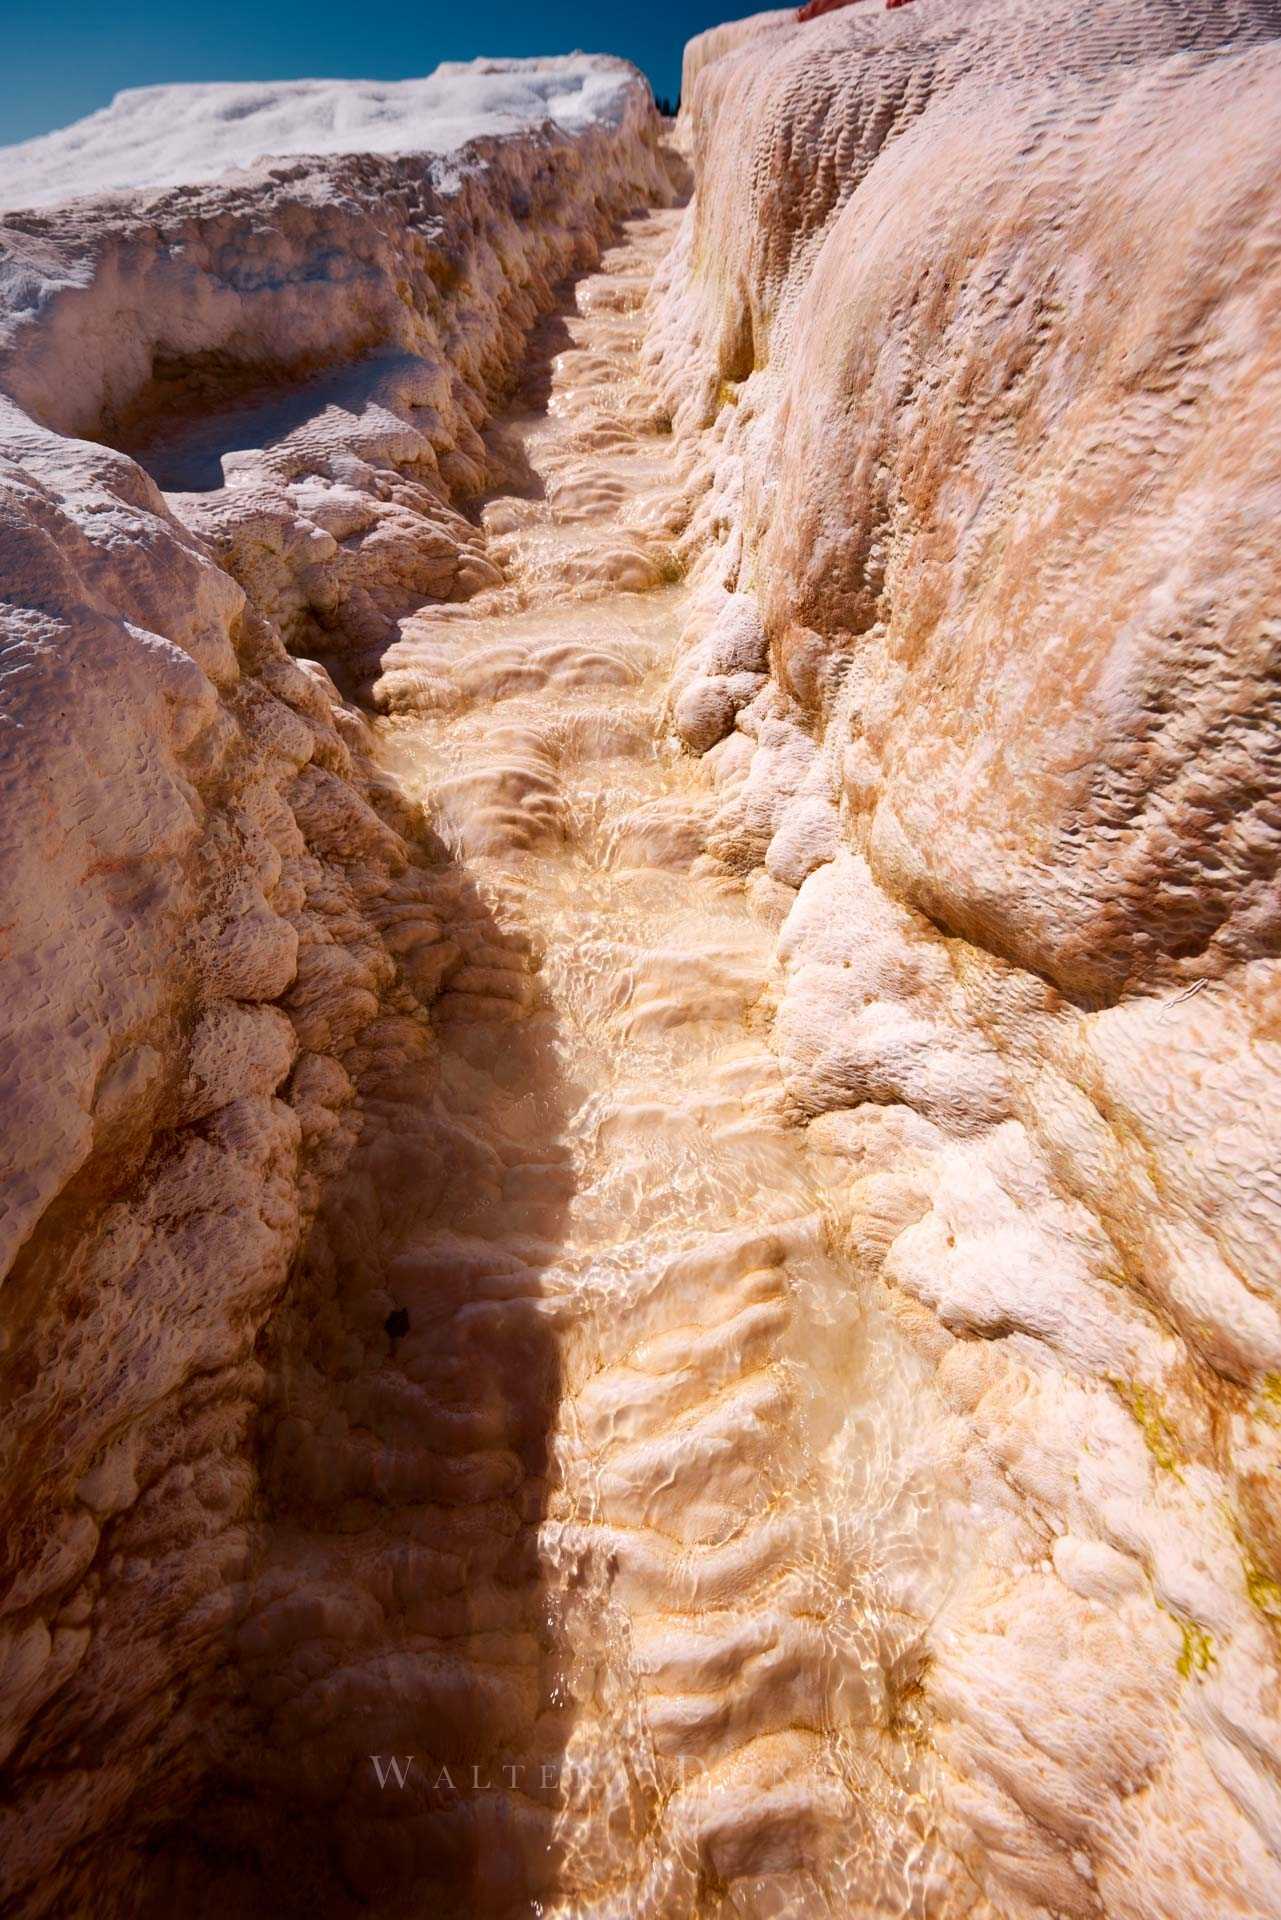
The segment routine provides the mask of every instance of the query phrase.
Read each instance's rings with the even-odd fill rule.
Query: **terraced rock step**
[[[446,1111],[497,1163],[488,1182],[461,1179],[407,1235],[390,1284],[410,1319],[361,1409],[383,1448],[361,1467],[405,1504],[378,1586],[396,1577],[411,1537],[432,1543],[420,1579],[430,1588],[443,1562],[457,1568],[455,1601],[420,1598],[397,1649],[413,1706],[377,1705],[381,1745],[415,1753],[421,1802],[378,1794],[350,1826],[347,1871],[392,1912],[436,1845],[470,1861],[466,1912],[515,1912],[527,1895],[574,1915],[819,1912],[837,1895],[867,1913],[904,1910],[880,1883],[916,1784],[908,1759],[897,1778],[860,1762],[894,1650],[910,1665],[912,1630],[878,1567],[840,1517],[854,1483],[879,1478],[886,1504],[903,1506],[900,1590],[923,1558],[909,1463],[894,1460],[892,1390],[875,1439],[824,1378],[862,1352],[906,1393],[912,1365],[863,1320],[825,1244],[823,1213],[767,1042],[778,890],[736,881],[702,854],[714,804],[707,770],[672,737],[667,690],[687,608],[663,530],[674,480],[671,445],[639,361],[648,278],[673,239],[678,213],[639,215],[537,336],[523,392],[489,436],[515,483],[478,513],[501,584],[463,605],[431,606],[404,621],[375,693],[387,713],[379,751],[390,778],[414,797],[477,891],[495,951],[448,974],[438,1004]],[[498,1832],[523,1836],[500,1873],[493,1848]],[[350,1684],[364,1702],[374,1677],[354,1662]]]

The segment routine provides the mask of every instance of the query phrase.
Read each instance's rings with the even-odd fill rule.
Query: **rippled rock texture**
[[[727,873],[765,872],[795,894],[778,941],[783,990],[774,1035],[791,1106],[818,1159],[838,1244],[929,1365],[916,1414],[964,1515],[949,1585],[924,1638],[919,1700],[953,1886],[939,1912],[1261,1916],[1281,1906],[1277,1633],[1281,1618],[1277,1407],[1281,1379],[1277,861],[1281,792],[1277,666],[1281,237],[1274,159],[1281,127],[1281,21],[1268,4],[918,4],[897,13],[854,6],[802,25],[770,14],[689,52],[696,199],[666,277],[653,351],[690,472],[684,552],[701,556],[705,618],[683,667],[675,722],[719,782],[708,847]]]
[[[281,1576],[268,1564],[274,1514],[340,1509],[346,1533],[408,1473],[419,1501],[450,1498],[450,1463],[402,1468],[367,1404],[312,1406],[311,1369],[349,1381],[394,1348],[386,1247],[451,1184],[487,1177],[495,1151],[439,1109],[439,1061],[426,1009],[447,974],[459,1007],[487,969],[526,970],[462,872],[372,764],[369,726],[349,700],[407,609],[498,577],[457,503],[482,485],[487,460],[479,433],[558,281],[591,265],[620,213],[672,195],[644,82],[621,63],[581,61],[611,100],[574,138],[550,126],[429,158],[292,159],[217,182],[5,216],[0,350],[0,533],[4,602],[3,1224],[4,1314],[3,1891],[22,1913],[135,1913],[218,1789],[222,1756],[259,1746],[290,1788],[256,1804],[239,1761],[211,1842],[231,1877],[211,1910],[285,1912],[343,1885],[316,1822],[341,1794],[298,1729],[271,1723],[283,1683],[259,1677],[265,1655],[317,1635],[339,1647],[393,1601],[389,1584],[455,1594],[458,1567],[432,1527],[354,1598],[317,1553]],[[537,1345],[510,1382],[492,1344],[486,1367],[492,1461],[475,1469],[500,1509],[485,1553],[520,1549],[521,1448],[534,1459],[552,1362]],[[337,1676],[311,1719],[360,1718]],[[438,1877],[466,1883],[467,1845]]]

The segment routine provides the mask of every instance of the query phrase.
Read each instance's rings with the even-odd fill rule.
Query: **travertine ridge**
[[[354,686],[407,609],[497,577],[456,504],[484,482],[482,427],[559,279],[590,265],[620,212],[671,193],[645,83],[619,63],[596,63],[621,79],[621,112],[571,137],[552,127],[472,144],[444,160],[350,157],[262,164],[233,180],[7,215],[0,361],[6,657],[4,1002],[5,1530],[3,1886],[24,1912],[136,1912],[147,1837],[185,1814],[237,1704],[233,1635],[262,1604],[247,1586],[268,1494],[256,1425],[288,1364],[264,1333],[295,1261],[332,1262],[320,1199],[327,1196],[379,1302],[381,1236],[415,1164],[415,1137],[431,1135],[436,1163],[472,1150],[435,1118],[437,1069],[426,1008],[447,973],[465,1006],[467,967],[484,966],[497,937],[463,875],[372,765],[369,727],[316,658]],[[383,1354],[386,1299],[367,1332]],[[141,451],[168,495],[119,446]]]
[[[791,1105],[819,1158],[840,1244],[933,1369],[918,1417],[953,1414],[938,1469],[969,1500],[976,1550],[929,1627],[921,1693],[943,1822],[976,1890],[955,1911],[1183,1916],[1270,1913],[1281,1903],[1278,1690],[1278,1247],[1277,860],[1281,764],[1277,709],[1276,411],[1281,392],[1281,219],[1272,158],[1281,121],[1281,21],[1272,5],[920,3],[900,13],[854,7],[801,26],[764,15],[699,72],[688,102],[698,194],[666,274],[655,351],[678,438],[703,449],[690,471],[687,550],[701,557],[707,635],[685,659],[675,724],[713,764],[722,797],[707,843],[722,865],[797,889],[778,942],[784,984],[774,1035]],[[762,652],[749,664],[725,643],[754,625]]]

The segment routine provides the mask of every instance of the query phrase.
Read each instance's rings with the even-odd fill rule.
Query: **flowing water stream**
[[[646,290],[680,214],[639,215],[533,343],[526,385],[494,436],[514,485],[481,512],[505,585],[461,606],[431,606],[412,619],[385,666],[396,715],[381,724],[381,758],[465,871],[492,929],[489,952],[450,979],[437,1005],[445,1106],[502,1162],[493,1181],[458,1187],[429,1231],[409,1234],[396,1279],[412,1325],[397,1359],[421,1384],[440,1363],[440,1273],[451,1262],[449,1365],[486,1402],[494,1374],[506,1377],[504,1443],[524,1456],[534,1550],[519,1633],[510,1610],[486,1606],[473,1564],[465,1639],[484,1738],[455,1754],[436,1714],[428,1783],[474,1830],[469,1909],[623,1916],[930,1912],[931,1840],[914,1703],[919,1624],[901,1611],[904,1569],[924,1556],[923,1504],[902,1456],[911,1425],[912,1367],[832,1253],[821,1183],[792,1124],[768,1039],[778,904],[699,855],[713,799],[708,772],[669,737],[664,702],[685,599],[646,524],[671,475],[672,447],[640,364]],[[512,1380],[542,1380],[533,1417]],[[473,1438],[476,1462],[496,1443],[493,1429]]]

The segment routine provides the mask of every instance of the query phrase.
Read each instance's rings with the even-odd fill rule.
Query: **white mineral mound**
[[[477,137],[521,132],[550,120],[570,134],[620,123],[633,71],[614,58],[576,53],[558,58],[481,59],[468,63],[444,63],[426,77],[396,82],[365,80],[312,80],[164,85],[123,91],[105,108],[54,133],[0,149],[0,205],[9,207],[47,204],[90,193],[209,180],[265,157],[299,154],[448,152]]]

